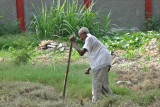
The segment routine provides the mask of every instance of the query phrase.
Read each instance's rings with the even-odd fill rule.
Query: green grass
[[[5,59],[9,59],[11,57],[11,53],[6,50],[0,50],[0,57],[1,57]]]
[[[17,66],[18,65],[0,63],[0,81],[6,80],[7,81],[25,81],[36,82],[40,83],[54,86],[57,90],[57,91],[62,92],[63,87],[64,83],[65,74],[67,65],[65,64],[58,64],[49,66],[45,66],[35,65],[34,66],[29,64],[25,65],[21,65]],[[84,97],[82,98],[89,97],[90,99],[91,95],[91,89],[92,73],[89,75],[85,75],[84,72],[86,68],[90,65],[86,64],[71,64],[69,74],[68,76],[67,91],[68,96],[77,98]],[[111,88],[115,91],[117,91],[116,87],[113,84],[116,74],[112,72],[110,72],[110,82]],[[123,94],[125,93],[123,92],[122,92]],[[119,93],[118,91],[117,93]]]
[[[49,66],[33,65],[27,64],[17,65],[19,66],[9,63],[0,63],[0,82],[6,81],[10,82],[11,81],[25,81],[30,82],[41,83],[45,85],[49,85],[53,86],[56,90],[57,92],[62,93],[64,84],[64,80],[67,66],[67,64],[54,64]],[[100,101],[103,106],[104,103],[104,106],[109,104],[111,102],[116,106],[122,103],[130,100],[134,103],[136,103],[142,106],[146,106],[149,105],[155,101],[153,96],[158,96],[156,97],[160,98],[160,94],[159,89],[155,89],[147,91],[142,91],[144,90],[138,91],[132,91],[129,89],[125,87],[120,87],[115,85],[116,82],[115,79],[117,75],[114,71],[110,71],[109,75],[110,87],[112,89],[114,93],[118,95],[119,99],[120,100],[115,100],[115,98],[110,97],[106,97],[101,100]],[[87,67],[88,69],[89,64],[79,64],[81,63],[73,64],[71,62],[68,78],[66,92],[66,96],[70,98],[76,98],[78,99],[87,98],[91,99],[92,95],[91,93],[92,83],[92,73],[91,71],[90,75],[85,75],[84,72]],[[115,101],[114,103],[112,102]]]
[[[19,40],[20,39],[27,41],[29,41],[35,45],[38,45],[40,42],[41,41],[37,39],[36,34],[32,33],[34,34],[28,33],[22,33],[18,34],[14,34],[16,35],[11,34],[7,34],[7,35],[0,36],[0,49],[6,49],[10,47],[10,46],[14,47],[15,43],[14,45],[14,42]],[[21,41],[22,43],[24,42],[22,41]]]

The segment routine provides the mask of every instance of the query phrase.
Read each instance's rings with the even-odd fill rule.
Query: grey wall
[[[108,11],[112,11],[111,20],[112,20],[112,24],[115,24],[120,27],[123,28],[141,27],[145,20],[145,0],[96,0],[96,4],[95,4],[93,9],[94,11],[97,10],[101,9],[103,11],[102,14],[106,16],[110,12]],[[16,0],[0,0],[0,11],[4,14],[0,14],[4,16],[3,20],[10,20],[15,21],[17,20],[16,9]],[[41,8],[41,0],[24,0],[25,19],[26,25],[28,25],[29,20],[32,16],[33,13],[35,13],[35,11],[32,5],[32,3],[34,4],[36,8]],[[152,14],[154,15],[158,13],[160,14],[160,0],[152,0]],[[49,8],[49,6],[52,1],[53,0],[44,0],[42,1],[47,1],[47,5]],[[83,0],[79,0],[79,4],[83,4]],[[62,3],[65,0],[61,0]]]
[[[37,12],[39,9],[41,11],[42,4],[41,0],[24,0],[24,5],[25,3],[24,7],[25,13],[25,17],[26,27],[30,26],[29,25],[29,23],[30,19],[34,16],[32,15],[37,13],[36,12],[34,8],[34,7],[36,8]],[[42,0],[44,4],[45,2],[48,9],[48,11],[51,4],[52,6],[53,0]],[[83,1],[81,0],[79,2],[79,4],[82,4]],[[57,1],[56,3],[57,0],[55,0],[54,6],[55,4],[56,6]],[[63,4],[64,0],[61,0],[61,4]],[[34,6],[33,8],[33,4]]]
[[[28,27],[30,19],[34,16],[32,15],[37,13],[35,12],[41,10],[42,4],[41,5],[41,0],[28,0],[24,0],[24,9],[25,13],[24,11],[25,17],[26,26]],[[50,6],[50,2],[51,4],[53,0],[42,0],[45,4],[46,1],[46,6],[49,7]],[[35,6],[36,10],[34,8]]]
[[[4,20],[11,21],[17,21],[17,17],[16,6],[16,0],[0,0],[0,16],[3,16],[2,20],[3,19],[2,23]]]
[[[94,10],[102,9],[103,10],[103,14],[106,15],[111,11],[112,15],[111,14],[112,23],[118,25],[120,27],[126,27],[124,28],[133,27],[139,27],[143,24],[142,23],[145,19],[145,0],[97,0],[95,5]]]
[[[160,0],[152,0],[152,14],[153,16],[157,14],[160,14]]]

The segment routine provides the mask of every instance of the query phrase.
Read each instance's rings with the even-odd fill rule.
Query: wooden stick
[[[64,86],[63,91],[62,98],[65,98],[65,94],[67,81],[68,73],[69,71],[70,61],[72,49],[72,44],[71,42],[70,48],[68,61],[66,73]]]

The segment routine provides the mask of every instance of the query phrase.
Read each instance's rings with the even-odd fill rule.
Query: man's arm
[[[91,69],[91,67],[89,67],[85,72],[85,74],[89,74],[89,72]]]
[[[87,49],[83,48],[82,51],[78,46],[76,42],[76,37],[73,35],[71,35],[70,39],[74,47],[81,56],[83,56],[86,51],[87,53]]]
[[[74,47],[81,56],[82,56],[86,53],[84,52],[87,52],[87,49],[83,48],[82,51],[78,46],[76,42],[72,42],[72,43]]]

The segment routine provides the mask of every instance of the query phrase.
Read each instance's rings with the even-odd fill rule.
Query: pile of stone
[[[63,52],[67,50],[69,50],[69,49],[66,43],[65,42],[61,43],[58,43],[52,40],[42,40],[38,47],[38,50],[46,50],[50,52],[52,52],[58,50],[61,52]]]
[[[3,62],[5,60],[2,58],[0,58],[0,62]]]

